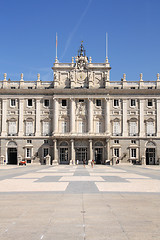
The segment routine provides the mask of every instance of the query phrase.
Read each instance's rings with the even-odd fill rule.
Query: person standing
[[[85,160],[83,158],[83,165],[85,168]]]

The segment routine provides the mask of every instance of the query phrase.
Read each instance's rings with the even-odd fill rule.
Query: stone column
[[[88,131],[89,133],[93,133],[93,99],[88,99]]]
[[[19,102],[19,131],[18,135],[21,136],[25,135],[24,134],[24,130],[23,119],[24,103],[24,99],[20,99]]]
[[[40,136],[41,132],[40,129],[41,124],[40,126],[40,99],[36,99],[36,131],[35,136]]]
[[[2,129],[1,136],[6,136],[7,134],[7,121],[6,123],[7,117],[7,99],[2,99]]]
[[[157,99],[157,110],[156,108],[157,112],[157,137],[160,137],[160,99]]]
[[[93,149],[92,148],[93,144],[92,140],[89,140],[89,157],[90,157],[88,162],[88,166],[89,164],[90,166],[93,159]]]
[[[70,131],[71,133],[75,133],[75,99],[70,99]]]
[[[140,99],[140,104],[139,102],[140,106],[139,108],[140,108],[139,112],[140,110],[139,114],[140,118],[139,126],[140,124],[140,135],[139,133],[140,137],[143,137],[145,133],[144,117],[144,99]]]
[[[106,139],[106,159],[105,163],[108,164],[110,163],[110,152],[109,139]]]
[[[53,133],[58,133],[58,99],[54,98],[53,101]]]
[[[124,137],[128,136],[127,123],[127,100],[125,99],[123,99],[123,135]]]
[[[71,164],[75,165],[75,152],[74,145],[74,141],[75,140],[71,139],[71,154],[70,165],[73,165]]]
[[[55,139],[53,140],[54,148],[54,158],[52,162],[52,165],[58,165],[59,164],[58,161],[57,146],[57,140]]]
[[[110,103],[109,99],[105,99],[105,133],[108,135],[110,132]]]

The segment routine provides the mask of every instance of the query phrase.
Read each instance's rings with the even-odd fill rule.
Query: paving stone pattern
[[[83,166],[29,166],[0,166],[0,240],[87,240],[160,240],[160,166],[124,166],[120,165],[112,166],[94,166],[93,170],[90,166],[83,167]]]

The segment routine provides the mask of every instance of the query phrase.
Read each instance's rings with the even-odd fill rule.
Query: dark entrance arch
[[[17,148],[8,148],[8,164],[17,164]]]
[[[8,159],[7,164],[17,164],[17,143],[16,142],[11,140],[11,141],[8,142],[7,149],[7,153]]]
[[[156,148],[154,147],[156,147],[154,143],[150,141],[146,144],[146,165],[155,165],[156,163],[155,159],[156,153]]]
[[[94,146],[95,159],[95,163],[98,164],[102,164],[103,162],[103,143],[101,142],[96,142]]]

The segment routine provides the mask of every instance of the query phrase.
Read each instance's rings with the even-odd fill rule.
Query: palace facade
[[[141,73],[139,81],[127,81],[125,73],[120,81],[110,81],[110,72],[111,68],[107,57],[105,63],[93,63],[91,58],[87,58],[83,45],[81,44],[77,57],[73,58],[71,63],[59,63],[57,57],[53,65],[54,77],[53,81],[44,82],[40,80],[40,74],[38,74],[36,81],[24,81],[22,73],[19,81],[6,80],[8,75],[4,74],[4,79],[0,83],[0,93],[1,97],[0,106],[1,111],[0,124],[1,140],[0,151],[1,164],[17,164],[22,160],[26,160],[27,164],[32,164],[36,163],[45,164],[75,164],[78,160],[80,164],[84,159],[89,165],[93,158],[97,164],[129,163],[138,164],[159,164],[160,160],[160,85],[159,73],[155,81],[144,81]]]

